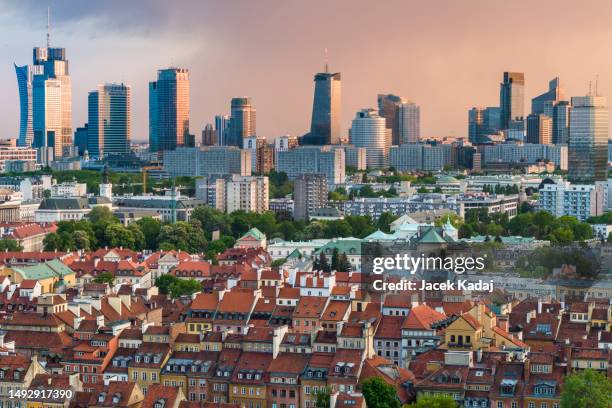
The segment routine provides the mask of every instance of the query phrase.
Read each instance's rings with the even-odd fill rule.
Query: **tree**
[[[23,249],[16,240],[7,238],[3,238],[5,239],[0,239],[0,251],[22,251]]]
[[[346,253],[342,252],[340,255],[338,263],[336,270],[339,272],[347,272],[351,271],[352,266],[347,257]]]
[[[137,250],[141,250],[146,249],[146,242],[144,234],[137,223],[131,223],[127,228],[132,234],[134,240],[134,244],[133,249]]]
[[[591,369],[587,369],[581,372],[572,374],[565,378],[564,385],[561,395],[561,408],[609,408],[612,404],[612,380],[601,374]]]
[[[417,402],[408,405],[408,408],[458,408],[457,403],[449,396],[426,396],[418,398]]]
[[[390,229],[391,223],[397,219],[398,217],[395,215],[389,212],[383,212],[379,218],[378,221],[378,229],[386,233],[390,233]]]
[[[317,260],[315,260],[313,267],[315,270],[319,270],[325,272],[329,272],[331,271],[331,267],[328,262],[326,255],[322,252],[321,252]]]
[[[368,408],[401,408],[401,403],[397,397],[396,390],[393,386],[388,384],[380,377],[371,377],[362,382],[362,391]]]
[[[187,295],[191,295],[197,292],[200,292],[202,288],[201,283],[194,279],[178,279],[170,285],[169,290],[170,294],[172,298],[177,298],[181,296]]]
[[[112,285],[114,281],[114,277],[111,273],[107,272],[103,272],[95,277],[93,280],[96,283],[106,283],[110,285]]]
[[[62,244],[61,239],[58,233],[54,232],[47,234],[43,240],[44,247],[45,251],[52,251],[61,250]]]
[[[158,287],[160,293],[163,294],[169,294],[170,290],[170,286],[179,279],[172,275],[165,274],[156,278],[155,282],[155,286]]]
[[[76,249],[88,251],[91,247],[91,244],[89,236],[85,231],[80,230],[76,230],[73,234]]]
[[[316,391],[315,396],[316,397],[315,406],[317,408],[329,408],[331,404],[330,403],[330,398],[331,390],[329,387],[325,386],[326,387],[321,387]]]
[[[339,254],[338,249],[339,248],[335,247],[332,252],[331,263],[331,270],[337,270],[339,261]]]
[[[108,246],[113,248],[120,247],[134,249],[135,245],[134,237],[131,231],[126,228],[121,224],[117,223],[113,223],[108,225],[105,230],[104,235],[104,239]]]
[[[136,222],[144,236],[144,243],[145,241],[144,249],[155,250],[157,249],[157,241],[161,228],[161,223],[159,220],[149,217],[144,217]]]

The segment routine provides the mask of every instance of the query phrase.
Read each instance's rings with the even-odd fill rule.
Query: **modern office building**
[[[325,174],[301,174],[294,182],[294,208],[293,215],[295,220],[308,220],[310,215],[314,214],[316,210],[327,206],[328,198],[328,186]]]
[[[549,82],[548,91],[532,99],[531,106],[531,114],[544,114],[552,118],[552,110],[556,104],[565,98],[564,90],[561,86],[559,77],[556,77]]]
[[[211,176],[216,175],[221,176],[235,174],[246,176],[251,176],[251,152],[247,150],[243,150],[233,146],[203,146],[199,147],[182,147],[175,150],[164,153],[163,162],[163,167],[170,177],[183,176]]]
[[[409,101],[406,98],[391,94],[379,94],[377,98],[379,114],[380,116],[385,118],[387,129],[391,129],[392,141],[392,145],[400,145],[399,109],[400,105]]]
[[[306,145],[318,145],[339,144],[341,140],[341,73],[329,73],[326,66],[325,72],[316,74],[314,78],[315,85],[310,133],[301,138],[301,144]]]
[[[218,145],[218,136],[217,132],[213,129],[213,125],[209,123],[205,125],[204,129],[202,130],[202,134],[201,145],[206,146],[213,146]]]
[[[345,156],[345,163],[347,167],[352,167],[358,170],[366,170],[367,166],[367,149],[364,147],[358,147],[351,145],[333,145],[332,148],[336,149],[340,149],[344,150]]]
[[[481,150],[482,160],[484,164],[496,163],[523,164],[534,164],[540,161],[549,161],[555,164],[556,167],[562,170],[568,170],[568,145],[536,144],[503,143],[501,144],[483,146]]]
[[[86,122],[83,127],[77,127],[74,134],[74,144],[77,148],[80,156],[83,156],[87,149],[88,131],[88,125]]]
[[[371,109],[363,109],[357,113],[353,120],[350,135],[350,143],[355,147],[367,149],[366,166],[371,169],[388,167],[388,155],[391,139],[391,130],[386,127],[386,122],[385,118],[378,115],[378,111]]]
[[[286,172],[289,179],[294,180],[301,174],[321,173],[326,175],[327,179],[328,185],[333,185],[345,183],[345,155],[343,149],[335,149],[331,146],[303,146],[284,151],[279,151],[277,154],[276,172]]]
[[[532,113],[527,118],[527,133],[526,142],[536,144],[552,144],[552,118],[542,113]]]
[[[420,139],[420,107],[413,102],[408,101],[400,104],[398,112],[399,140],[399,144],[414,143],[418,143]]]
[[[253,107],[251,97],[240,97],[231,99],[231,114],[228,131],[228,136],[225,145],[236,146],[240,148],[244,148],[244,139],[254,137],[256,137],[256,111]]]
[[[501,129],[510,129],[512,121],[523,121],[525,116],[524,111],[524,89],[525,79],[523,73],[513,72],[504,72],[503,81],[500,85],[500,102],[501,114],[500,123]]]
[[[404,144],[406,145],[394,146],[391,147],[389,157],[389,165],[400,171],[411,171],[415,170],[432,171],[439,171],[443,170],[445,166],[449,166],[453,164],[453,146],[449,144],[440,144],[436,145],[422,144]]]
[[[34,138],[33,123],[33,80],[35,75],[42,75],[45,68],[41,65],[30,65],[18,66],[14,64],[18,85],[20,109],[20,122],[19,145],[25,147],[31,146]]]
[[[607,189],[605,183],[585,184],[575,184],[565,181],[560,181],[556,183],[544,183],[542,187],[539,191],[539,199],[538,203],[539,209],[544,210],[549,212],[557,217],[564,216],[571,216],[576,217],[579,221],[584,221],[590,217],[603,214],[607,206]]]
[[[278,162],[278,153],[282,151],[286,151],[294,148],[299,145],[297,137],[289,135],[283,135],[274,139],[275,159],[275,163]]]
[[[473,144],[479,144],[489,142],[489,136],[498,133],[500,129],[500,107],[488,107],[484,108],[480,107],[473,107],[468,112],[468,140]]]
[[[215,129],[217,140],[217,144],[221,146],[227,145],[227,141],[229,129],[230,117],[229,115],[216,115],[215,118]]]
[[[552,144],[568,144],[569,140],[569,124],[570,110],[571,106],[568,101],[560,101],[553,107],[552,126]]]
[[[589,95],[578,97],[572,97],[569,124],[569,180],[576,183],[592,183],[596,181],[604,181],[608,179],[607,163],[608,141],[608,109],[605,97]]]
[[[87,150],[90,156],[100,158],[106,155],[125,154],[130,153],[131,125],[131,86],[122,84],[99,85],[95,91],[91,91],[88,96],[88,125]]]
[[[173,150],[185,144],[185,139],[189,133],[190,101],[189,70],[182,68],[160,69],[157,74],[157,80],[149,83],[149,138],[150,150],[155,152],[160,151]]]

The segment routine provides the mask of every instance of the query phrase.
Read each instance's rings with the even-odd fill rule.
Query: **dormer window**
[[[105,392],[101,392],[98,397],[98,401],[99,403],[103,403],[104,402],[106,397],[106,393]]]

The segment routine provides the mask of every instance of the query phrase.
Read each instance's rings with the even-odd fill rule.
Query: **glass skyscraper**
[[[607,173],[608,141],[608,109],[605,97],[588,95],[589,96],[572,97],[569,124],[569,168],[568,177],[571,182],[580,183],[592,183],[596,181],[605,181],[609,178]]]
[[[408,102],[407,98],[391,94],[379,94],[377,98],[379,114],[380,116],[385,118],[386,122],[386,127],[391,130],[392,138],[392,145],[400,145],[399,108],[402,103]]]
[[[399,144],[414,143],[418,143],[420,138],[420,107],[413,102],[408,101],[399,105],[398,115],[399,137]]]
[[[524,86],[525,82],[523,73],[513,72],[504,72],[503,81],[500,86],[501,130],[511,129],[513,121],[524,121]]]
[[[106,155],[125,154],[130,151],[131,125],[131,87],[123,84],[107,84],[98,86],[97,90],[90,92],[88,98],[88,126],[87,149],[90,156],[95,157],[102,157]]]
[[[341,73],[329,73],[326,68],[326,72],[316,74],[314,78],[315,86],[310,133],[301,138],[301,144],[310,145],[316,145],[339,144],[341,141]]]
[[[189,134],[189,125],[190,107],[189,70],[181,68],[169,68],[158,71],[157,80],[149,83],[149,142],[151,151],[175,150],[177,146],[183,146]]]
[[[256,111],[253,107],[251,97],[239,97],[231,99],[231,113],[226,144],[243,148],[243,142],[245,138],[256,137]]]
[[[350,135],[350,143],[356,147],[363,147],[367,149],[366,162],[367,168],[384,168],[388,166],[388,155],[391,139],[391,130],[387,128],[385,118],[381,117],[375,109],[365,109],[358,112],[353,120]]]

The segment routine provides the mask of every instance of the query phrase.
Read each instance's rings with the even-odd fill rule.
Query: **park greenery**
[[[381,377],[372,377],[363,381],[362,386],[362,392],[368,408],[401,408],[401,403],[397,397],[395,387],[387,383]]]
[[[457,402],[449,396],[424,396],[418,398],[416,402],[415,402],[404,407],[406,408],[458,408]]]
[[[169,274],[165,274],[155,279],[155,284],[159,289],[159,293],[169,295],[173,298],[178,298],[182,296],[189,296],[195,293],[200,292],[202,288],[200,282],[194,279],[181,279]]]
[[[612,404],[612,380],[604,374],[595,371],[591,369],[586,370],[574,373],[566,377],[561,395],[561,400],[560,404],[561,408],[609,408]]]

